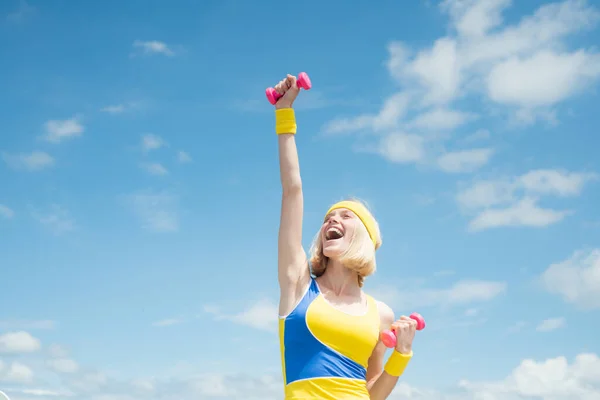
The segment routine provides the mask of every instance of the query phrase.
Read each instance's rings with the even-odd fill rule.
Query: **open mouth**
[[[325,236],[326,240],[333,240],[343,238],[344,234],[340,229],[335,227],[330,227],[326,232]]]

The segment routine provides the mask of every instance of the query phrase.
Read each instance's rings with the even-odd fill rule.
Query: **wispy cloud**
[[[542,332],[547,332],[555,330],[565,326],[566,323],[565,318],[561,317],[559,318],[553,318],[547,319],[541,322],[536,328],[537,331]]]
[[[68,374],[72,374],[78,372],[80,367],[77,362],[71,359],[65,358],[56,358],[47,361],[46,363],[50,369],[56,372]]]
[[[159,232],[176,232],[179,228],[178,201],[178,197],[167,192],[153,192],[147,191],[127,195],[123,197],[126,203],[132,210],[141,223],[142,228],[150,231]]]
[[[470,143],[487,140],[491,138],[491,133],[489,130],[485,129],[480,129],[475,132],[462,138],[462,142],[466,143]]]
[[[31,213],[32,217],[42,225],[46,227],[54,234],[58,235],[75,230],[76,228],[76,224],[74,219],[66,208],[57,204],[53,204],[48,209],[44,210],[32,209]]]
[[[580,250],[576,251],[567,259],[552,264],[540,275],[539,280],[544,288],[550,293],[558,295],[565,301],[569,303],[574,304],[584,309],[600,309],[600,248],[588,250]]]
[[[600,54],[593,49],[578,48],[570,49],[569,36],[588,30],[600,21],[600,11],[583,1],[570,0],[544,5],[514,24],[503,24],[503,13],[513,2],[501,0],[471,1],[446,0],[441,3],[440,10],[450,18],[451,28],[448,35],[439,38],[427,47],[414,49],[405,43],[398,41],[389,43],[386,65],[391,79],[402,88],[384,100],[378,112],[351,116],[337,117],[323,125],[322,131],[331,136],[354,133],[371,133],[369,144],[354,147],[359,151],[369,150],[394,163],[415,163],[436,166],[446,173],[473,172],[487,164],[494,150],[488,145],[485,149],[465,147],[443,154],[444,143],[457,129],[486,116],[509,115],[508,127],[515,122],[531,124],[539,120],[555,123],[558,107],[565,101],[588,90],[600,80]],[[488,131],[482,130],[459,141],[464,145],[490,137]],[[479,103],[493,106],[474,108],[467,111],[461,109],[465,99],[472,99]]]
[[[9,219],[13,218],[15,214],[13,210],[7,206],[0,204],[0,217],[7,219]]]
[[[57,325],[56,321],[50,320],[0,320],[0,329],[5,330],[34,330],[38,329],[43,330],[50,330],[54,329]]]
[[[223,313],[220,308],[213,305],[204,306],[204,312],[214,315],[217,320],[227,320],[239,324],[251,327],[256,329],[274,333],[276,330],[278,309],[274,302],[268,299],[263,299],[250,305],[244,310],[235,314],[231,314]]]
[[[115,115],[133,111],[139,109],[143,106],[141,102],[137,101],[132,101],[130,102],[113,104],[107,105],[101,108],[100,111],[109,114]]]
[[[111,114],[119,114],[125,111],[126,107],[122,104],[117,104],[119,105],[111,105],[101,108],[101,111],[104,112]]]
[[[474,218],[469,222],[469,231],[476,232],[487,229],[503,227],[545,227],[561,221],[567,216],[573,213],[569,210],[556,210],[540,207],[537,203],[537,199],[533,198],[525,198],[505,208],[486,209],[482,211]]]
[[[11,154],[3,152],[2,154],[2,158],[9,167],[18,170],[39,171],[51,167],[55,165],[55,160],[52,156],[45,152],[39,151],[33,151],[30,153]]]
[[[0,381],[11,383],[17,383],[22,384],[34,382],[33,381],[34,374],[31,368],[19,361],[13,361],[5,367],[0,369]]]
[[[48,142],[55,143],[59,143],[67,139],[81,136],[85,129],[85,128],[81,123],[78,118],[70,118],[72,119],[60,120],[50,120],[45,123],[45,127],[46,133],[45,138]]]
[[[536,169],[515,177],[486,180],[480,180],[461,190],[456,196],[456,200],[461,209],[468,214],[476,213],[469,223],[469,231],[480,231],[486,229],[513,226],[543,227],[559,222],[573,212],[569,210],[555,210],[539,206],[538,201],[545,196],[555,196],[564,198],[578,196],[586,184],[598,179],[598,174],[586,172],[573,172],[557,169]]]
[[[478,169],[488,163],[492,156],[494,151],[490,148],[476,148],[478,149],[473,149],[458,151],[448,152],[440,156],[437,161],[439,166],[444,172],[457,173],[472,172]]]
[[[152,134],[147,134],[142,137],[142,142],[141,144],[143,151],[147,152],[158,149],[165,146],[166,144],[164,140],[160,137],[158,135]]]
[[[13,354],[30,353],[38,351],[41,347],[41,343],[40,340],[34,337],[29,333],[23,330],[19,331],[8,332],[0,335],[0,354]]]
[[[373,292],[376,297],[404,309],[408,308],[431,307],[449,307],[462,306],[476,303],[487,302],[506,292],[507,286],[505,282],[477,280],[461,280],[446,288],[417,288],[400,291],[392,287],[382,286],[373,289]]]
[[[174,56],[175,54],[173,50],[165,43],[161,41],[157,41],[155,40],[149,41],[135,40],[133,43],[133,48],[141,50],[145,54],[160,54],[168,56]]]
[[[181,318],[168,318],[170,319],[165,319],[153,322],[151,326],[160,327],[164,327],[171,326],[183,323],[185,320]]]
[[[27,1],[23,0],[19,0],[19,5],[17,9],[6,16],[6,20],[12,23],[21,23],[25,21],[29,17],[34,14],[37,10],[36,8],[30,5]]]
[[[177,156],[177,161],[181,163],[187,163],[192,162],[192,158],[191,157],[187,152],[183,151],[178,151]]]
[[[168,171],[162,164],[158,163],[144,163],[140,166],[144,169],[150,174],[152,175],[163,176],[168,174]]]

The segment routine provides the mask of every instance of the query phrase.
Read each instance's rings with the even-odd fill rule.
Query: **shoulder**
[[[378,308],[380,319],[383,325],[389,325],[393,323],[395,319],[394,313],[392,309],[392,308],[382,301],[376,300],[375,300]]]

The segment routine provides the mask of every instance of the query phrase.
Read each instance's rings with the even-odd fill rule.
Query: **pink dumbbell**
[[[307,90],[309,90],[312,86],[310,79],[305,72],[299,73],[296,81],[298,87]],[[274,88],[270,87],[266,89],[266,95],[269,102],[274,105],[277,101],[282,95],[277,92]]]
[[[381,333],[380,337],[384,345],[389,348],[395,348],[397,339],[395,333],[391,330],[386,330]],[[419,313],[414,313],[409,316],[409,318],[414,319],[417,323],[416,330],[421,330],[425,328],[425,323],[424,319]]]

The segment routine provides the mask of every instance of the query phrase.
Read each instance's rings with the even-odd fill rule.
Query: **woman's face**
[[[327,215],[321,228],[321,237],[324,257],[335,258],[346,251],[355,232],[357,222],[360,222],[357,216],[350,210],[344,208],[340,208],[334,210]]]

